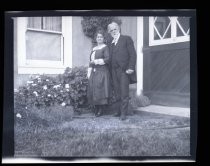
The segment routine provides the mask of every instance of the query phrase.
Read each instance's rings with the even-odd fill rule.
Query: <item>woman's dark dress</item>
[[[92,69],[88,82],[88,89],[87,93],[88,99],[89,104],[94,105],[101,105],[108,104],[108,102],[110,95],[110,74],[108,66],[109,64],[109,51],[107,46],[103,47],[103,48],[96,50],[95,55],[95,59],[103,59],[105,64],[103,65],[97,65],[91,64],[88,66],[93,68]],[[93,52],[92,50],[91,55]]]

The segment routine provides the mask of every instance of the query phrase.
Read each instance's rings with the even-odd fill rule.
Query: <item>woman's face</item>
[[[100,44],[104,42],[104,38],[102,34],[97,34],[96,41],[99,45]]]

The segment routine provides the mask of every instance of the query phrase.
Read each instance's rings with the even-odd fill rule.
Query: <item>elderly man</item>
[[[115,22],[112,22],[112,23],[108,25],[108,32],[112,35],[113,39],[109,45],[110,49],[111,65],[111,69],[113,85],[114,90],[116,97],[117,112],[116,112],[115,116],[119,116],[121,120],[125,120],[126,118],[126,114],[128,109],[129,97],[129,84],[136,83],[136,74],[135,70],[136,60],[136,52],[134,46],[133,40],[129,36],[121,35],[120,33],[120,29],[119,25]]]

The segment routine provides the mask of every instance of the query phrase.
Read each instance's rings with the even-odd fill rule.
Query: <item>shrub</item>
[[[93,44],[94,42],[94,36],[97,30],[100,29],[102,29],[107,33],[107,29],[108,24],[109,24],[113,21],[117,22],[120,26],[122,22],[121,21],[119,18],[111,16],[107,17],[91,16],[85,16],[81,22],[83,31],[86,36],[92,39]],[[105,37],[107,40],[110,36],[106,33],[105,36]]]
[[[39,108],[35,107],[37,106],[30,107],[26,107],[19,109],[18,108],[14,110],[14,117],[15,115],[14,121],[16,126],[20,125],[21,126],[25,128],[26,127],[30,128],[31,129],[38,127],[50,127],[55,126],[65,121],[69,121],[73,119],[73,114],[74,114],[72,106],[68,106],[62,107],[59,105],[55,104],[55,105],[44,108],[45,107]]]
[[[88,81],[86,77],[87,71],[87,67],[77,67],[70,69],[71,68],[66,68],[65,72],[54,77],[45,75],[38,75],[30,78],[26,85],[20,87],[14,94],[14,101],[16,109],[19,107],[24,107],[28,106],[31,107],[35,106],[39,108],[42,107],[47,107],[55,105],[55,104],[63,106],[73,106],[76,111],[81,107],[85,106],[87,99],[87,87]]]
[[[86,106],[87,102],[87,92],[88,80],[86,76],[87,76],[87,68],[85,67],[76,67],[72,69],[68,68],[65,71],[63,75],[59,75],[58,77],[60,78],[61,84],[65,85],[68,90],[69,88],[67,95],[64,97],[67,104],[67,105],[71,105],[76,109],[80,108],[81,107]]]
[[[142,94],[143,95],[133,97],[130,99],[129,104],[131,107],[132,108],[140,107],[144,107],[150,105],[151,104],[151,100],[146,96]]]

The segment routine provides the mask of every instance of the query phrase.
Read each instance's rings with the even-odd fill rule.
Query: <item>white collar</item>
[[[112,43],[115,43],[115,45],[118,41],[120,36],[120,32],[116,37],[116,39],[115,37],[112,41]]]
[[[96,46],[93,48],[93,51],[101,49],[105,47],[107,45],[103,44],[102,45]]]

